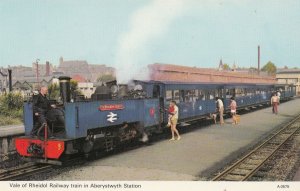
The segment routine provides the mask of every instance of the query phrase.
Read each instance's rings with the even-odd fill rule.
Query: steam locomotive
[[[27,160],[43,163],[47,163],[60,165],[63,158],[79,153],[83,153],[87,154],[96,150],[102,152],[112,151],[119,146],[129,142],[142,139],[146,141],[148,137],[156,133],[161,133],[164,129],[168,120],[168,115],[165,111],[170,101],[175,100],[179,108],[179,123],[189,124],[200,119],[208,119],[210,114],[215,112],[215,97],[219,97],[223,99],[225,108],[228,108],[230,101],[230,97],[234,96],[239,109],[254,107],[258,105],[268,104],[272,93],[276,91],[281,91],[281,100],[287,100],[295,95],[295,86],[289,85],[259,84],[249,84],[235,83],[231,84],[213,83],[190,83],[174,82],[152,81],[133,81],[128,84],[118,84],[114,81],[98,87],[90,99],[75,99],[71,100],[70,85],[70,77],[60,77],[60,88],[63,105],[55,109],[51,110],[47,113],[48,128],[40,129],[39,136],[30,136],[31,130],[36,126],[40,126],[34,116],[32,102],[28,102],[24,103],[24,114],[25,136],[19,137],[15,140],[17,152]]]

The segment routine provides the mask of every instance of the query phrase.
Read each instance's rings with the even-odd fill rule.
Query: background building
[[[106,65],[102,64],[90,64],[85,60],[71,60],[65,61],[62,56],[59,60],[59,65],[55,71],[56,72],[61,72],[65,75],[68,76],[72,76],[77,75],[81,76],[88,82],[96,82],[99,77],[103,75],[110,75],[115,76],[115,69],[112,67],[107,67]]]
[[[78,90],[80,90],[80,91],[84,96],[86,98],[91,98],[91,96],[95,91],[96,87],[94,87],[94,83],[88,82],[78,82]]]
[[[197,82],[228,83],[255,83],[272,84],[276,83],[275,77],[258,75],[257,73],[247,73],[236,71],[232,71],[230,70],[226,71],[218,69],[200,68],[175,65],[167,64],[159,64],[158,63],[149,65],[149,80],[166,81],[177,81],[179,80],[185,82]]]
[[[0,69],[0,94],[1,94],[7,91],[8,89],[8,75],[6,70],[2,69]]]
[[[276,79],[279,84],[291,84],[296,85],[296,91],[297,95],[300,95],[300,69],[279,69],[276,74]]]

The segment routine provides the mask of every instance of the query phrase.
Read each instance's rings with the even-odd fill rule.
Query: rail
[[[251,151],[246,155],[229,167],[211,180],[215,181],[243,181],[247,180],[255,174],[263,165],[271,157],[300,129],[300,115],[299,115],[284,126],[272,136]]]
[[[52,165],[38,164],[25,164],[25,165],[18,167],[11,168],[6,170],[4,170],[1,172],[0,173],[0,181],[10,180],[16,180],[23,179],[27,177],[35,174],[38,173],[52,169]]]

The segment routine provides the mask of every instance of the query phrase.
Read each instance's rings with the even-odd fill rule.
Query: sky
[[[41,63],[49,62],[58,65],[60,55],[66,60],[86,60],[91,64],[105,64],[119,69],[118,75],[122,77],[132,73],[140,71],[149,64],[156,63],[166,63],[196,67],[215,68],[221,59],[230,65],[234,63],[240,67],[257,67],[257,45],[261,46],[261,65],[271,61],[278,67],[299,67],[300,53],[300,0],[294,0],[157,0],[18,0],[0,0],[0,67],[19,65],[29,66],[39,58]]]

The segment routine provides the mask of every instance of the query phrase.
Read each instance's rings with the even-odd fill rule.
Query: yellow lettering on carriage
[[[57,146],[59,151],[60,149],[61,151],[62,147],[61,142],[60,144],[59,142]]]

